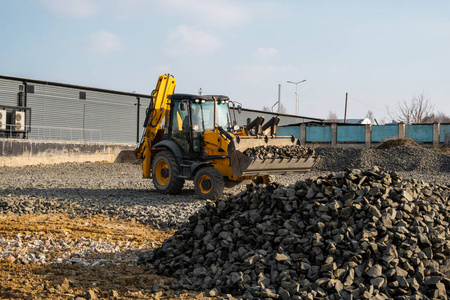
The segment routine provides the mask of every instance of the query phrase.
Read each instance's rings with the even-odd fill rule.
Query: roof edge
[[[146,98],[151,98],[151,96],[150,95],[134,93],[118,91],[116,90],[112,90],[85,86],[77,85],[47,81],[33,79],[20,77],[8,76],[4,75],[0,75],[0,79],[4,79],[8,80],[19,81],[29,83],[41,84],[46,85],[64,87],[78,89],[86,90],[88,91],[105,92],[115,94],[128,96],[132,96]]]

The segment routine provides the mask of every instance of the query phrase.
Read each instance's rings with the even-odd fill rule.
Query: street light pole
[[[287,81],[287,83],[290,83],[295,84],[296,88],[295,97],[296,95],[296,103],[295,112],[297,116],[299,113],[299,104],[298,93],[297,88],[298,84],[306,81],[306,79],[301,81],[295,82],[291,81]]]

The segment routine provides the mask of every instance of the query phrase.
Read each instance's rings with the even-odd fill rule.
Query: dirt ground
[[[202,292],[183,291],[179,293],[170,290],[168,283],[171,279],[155,275],[147,266],[138,266],[135,261],[138,253],[133,251],[127,251],[118,254],[105,253],[91,254],[83,259],[87,261],[94,261],[103,259],[114,262],[106,265],[86,266],[79,264],[55,263],[33,264],[23,264],[17,261],[11,262],[6,259],[0,259],[0,299],[138,299],[213,299],[203,296]],[[175,232],[159,230],[149,225],[115,219],[104,216],[95,216],[88,218],[73,217],[66,214],[38,215],[19,215],[8,214],[0,216],[0,238],[11,238],[19,234],[23,236],[37,234],[47,238],[51,236],[56,243],[68,238],[75,240],[86,238],[101,242],[121,241],[123,243],[129,243],[140,251],[163,242]],[[51,261],[62,253],[46,253],[47,260]]]

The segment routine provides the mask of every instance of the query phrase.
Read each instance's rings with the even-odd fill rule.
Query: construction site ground
[[[141,166],[137,164],[95,163],[87,162],[0,168],[0,299],[211,299],[227,295],[216,295],[210,290],[187,291],[176,288],[170,283],[172,279],[155,275],[151,265],[138,266],[137,259],[141,253],[157,248],[194,214],[205,206],[205,201],[197,199],[191,182],[187,182],[181,196],[163,195],[155,191],[151,180],[142,179]],[[450,160],[447,154],[441,154],[412,146],[405,146],[389,150],[348,150],[327,148],[321,149],[321,161],[310,173],[298,175],[275,176],[273,180],[286,185],[325,172],[342,170],[347,167],[362,168],[373,165],[401,172],[403,177],[449,185]],[[225,191],[225,197],[237,194],[245,188],[244,184]]]
[[[92,260],[106,259],[114,262],[107,265],[87,266],[80,264],[55,263],[35,264],[24,264],[10,261],[6,259],[0,260],[0,299],[96,299],[182,299],[203,298],[200,292],[183,291],[179,293],[167,291],[155,291],[162,288],[171,279],[158,276],[153,274],[153,270],[145,266],[138,266],[136,262],[137,252],[119,253],[120,259],[114,260],[113,254],[93,254],[83,259],[87,261]],[[88,238],[99,241],[120,241],[137,245],[142,244],[152,240],[159,244],[173,234],[174,230],[159,230],[149,225],[102,216],[95,216],[87,218],[75,218],[65,214],[33,215],[22,215],[6,214],[0,216],[0,235],[4,238],[13,238],[18,235],[28,235],[39,234],[43,236],[51,236],[56,243],[69,237],[73,239]],[[48,253],[47,257],[56,257],[60,253]]]

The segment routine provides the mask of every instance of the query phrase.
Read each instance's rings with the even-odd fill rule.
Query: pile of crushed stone
[[[243,154],[249,157],[252,157],[264,160],[265,159],[291,158],[298,158],[309,157],[315,155],[314,149],[305,147],[300,145],[284,146],[277,146],[269,145],[267,146],[260,146],[246,149]]]
[[[275,183],[265,186],[259,185],[227,199],[209,203],[205,208],[190,218],[190,222],[155,251],[140,258],[140,263],[153,264],[158,274],[177,278],[175,285],[181,288],[208,290],[210,295],[227,293],[247,299],[391,299],[445,299],[450,293],[450,238],[449,187],[415,180],[403,180],[397,172],[382,172],[377,168],[365,171],[357,169],[316,177],[287,186],[280,186]]]
[[[324,147],[315,149],[316,153],[320,155],[320,159],[313,169],[313,171],[341,171],[347,168],[368,168],[376,166],[385,171],[414,171],[418,173],[428,173],[435,174],[445,172],[450,172],[450,154],[442,153],[426,148],[408,145],[398,147],[389,149],[369,149],[337,148]]]

